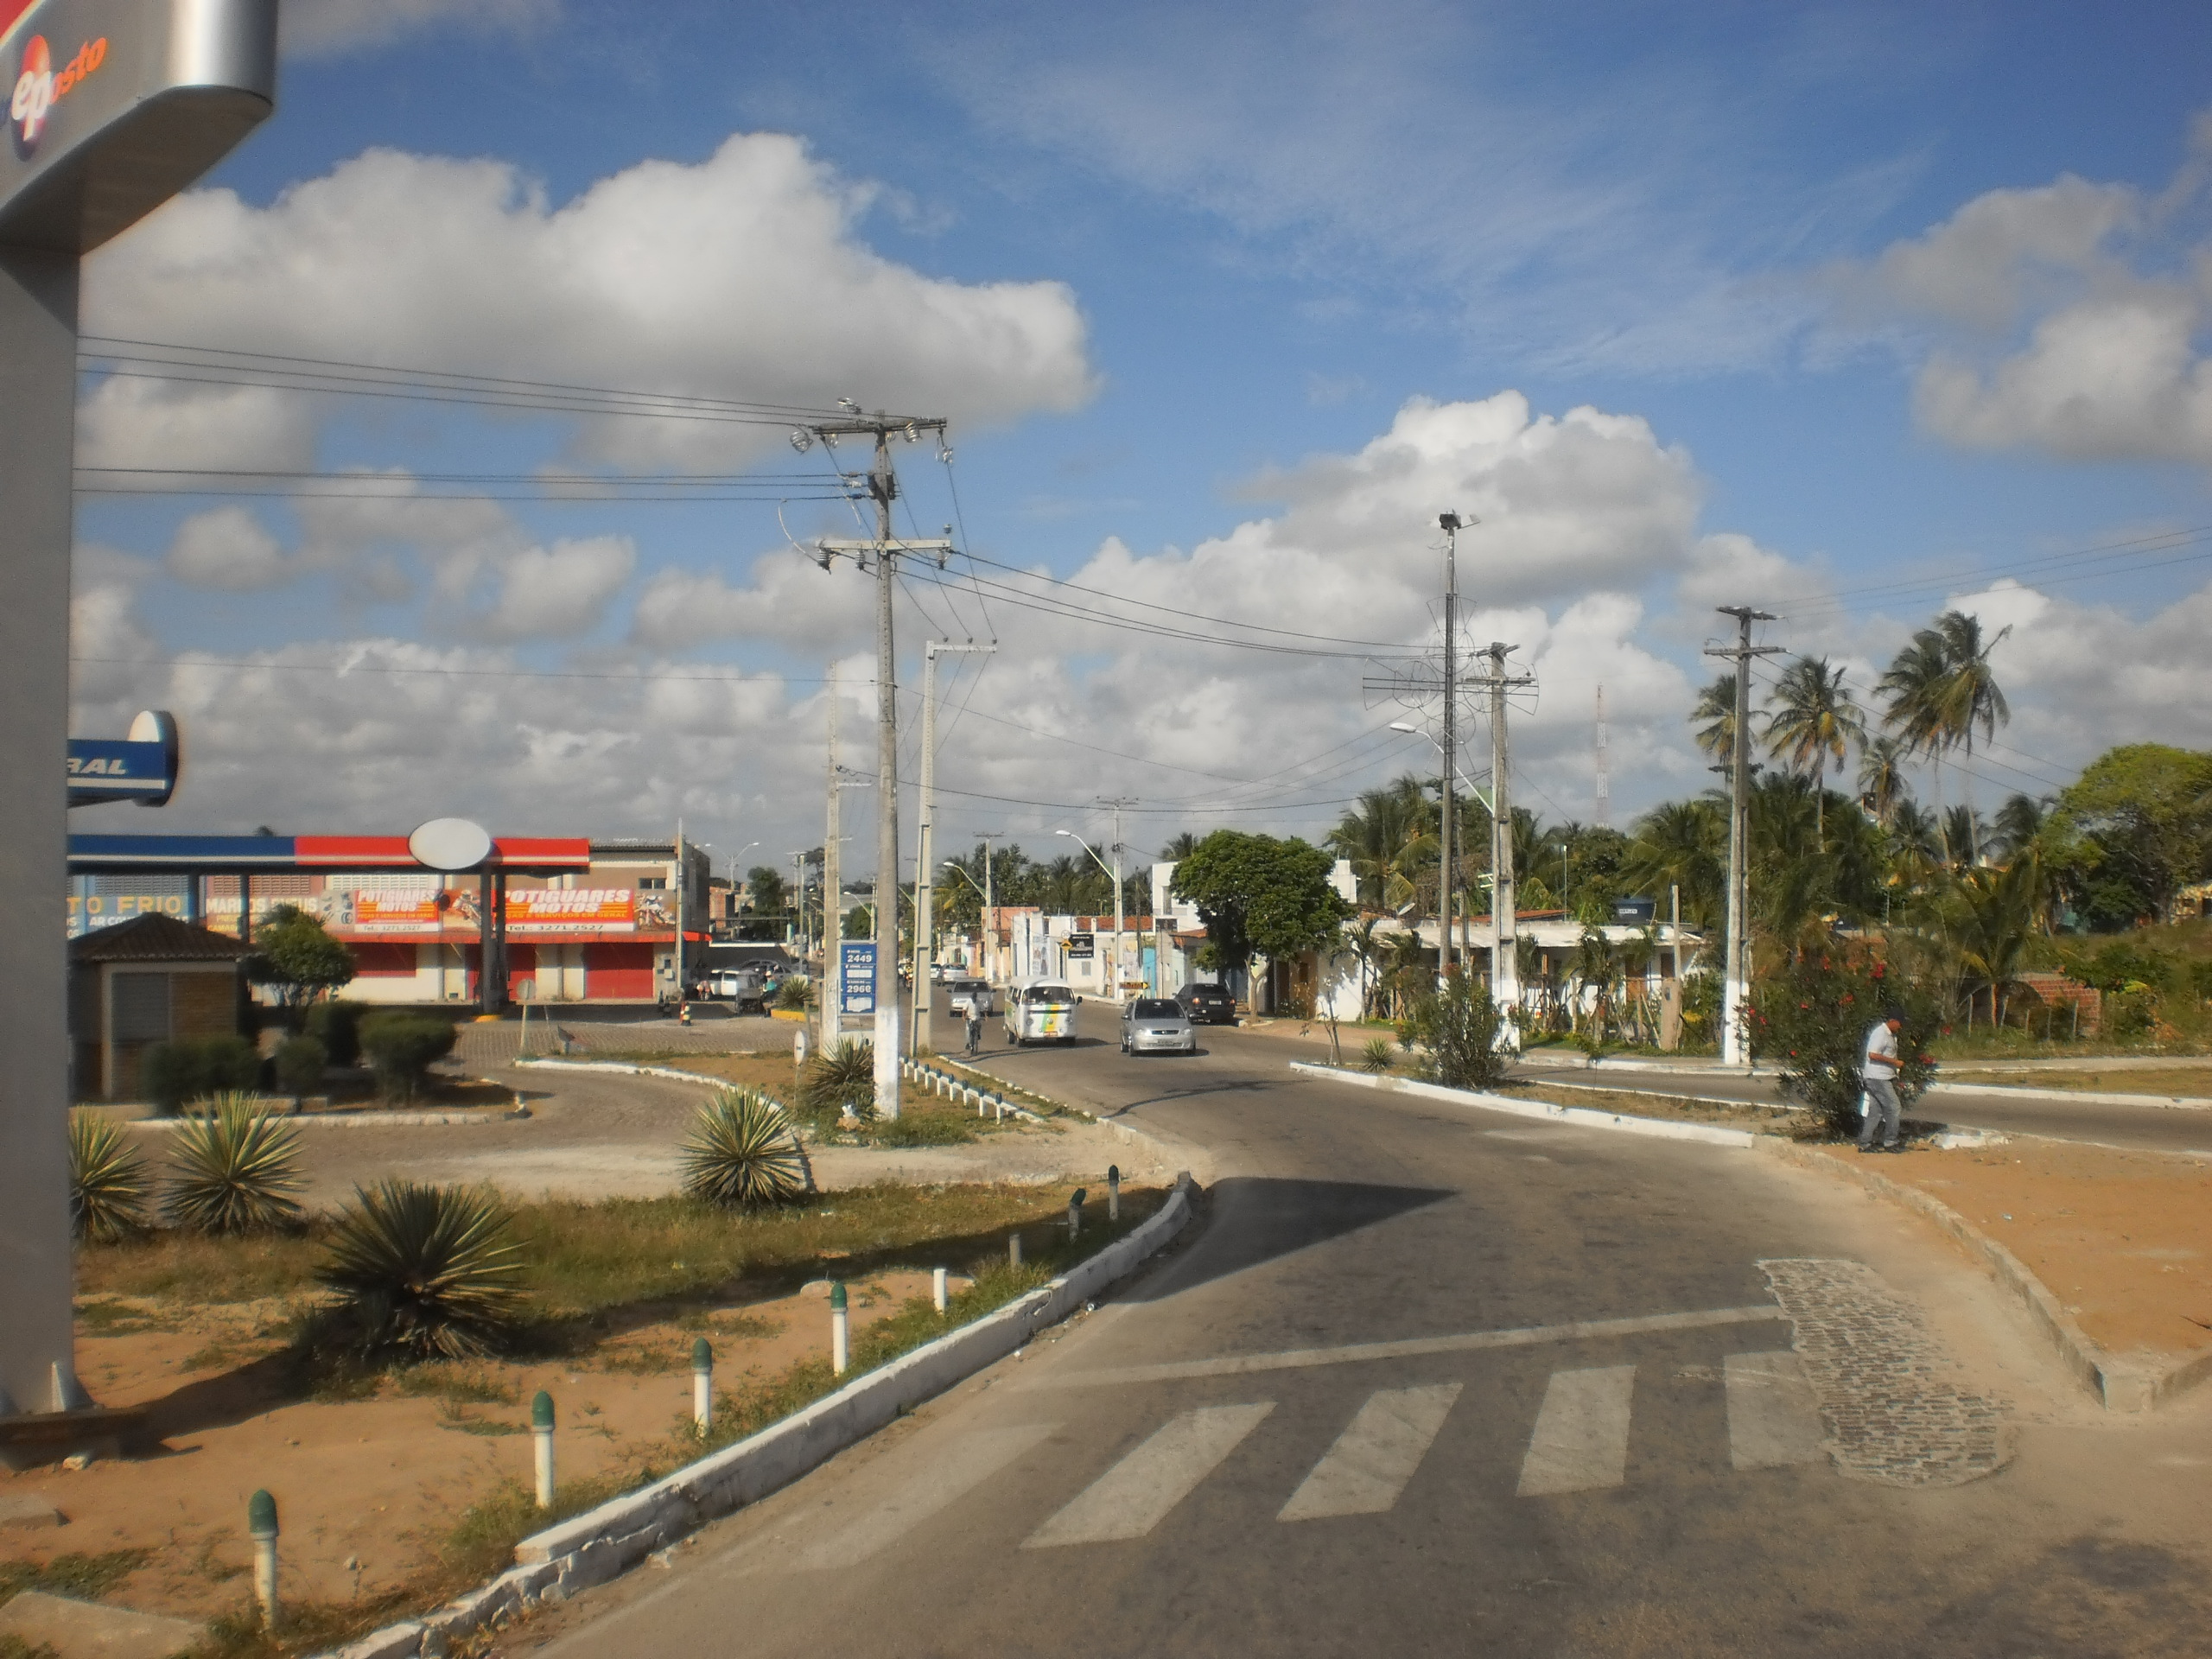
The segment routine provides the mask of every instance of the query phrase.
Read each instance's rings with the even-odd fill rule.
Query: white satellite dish
[[[429,868],[447,872],[467,871],[481,865],[492,852],[493,842],[489,833],[479,824],[463,818],[448,817],[431,820],[417,827],[409,837],[409,851],[419,864]]]

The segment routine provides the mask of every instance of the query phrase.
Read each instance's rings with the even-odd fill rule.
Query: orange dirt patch
[[[1986,1148],[1910,1151],[1901,1156],[1866,1159],[1850,1147],[1821,1147],[1840,1161],[1870,1164],[1878,1173],[1929,1193],[2013,1252],[2060,1301],[2095,1343],[2113,1354],[2141,1353],[2168,1362],[2212,1346],[2212,1162],[2183,1155],[2018,1141]]]
[[[440,1547],[462,1513],[505,1484],[531,1480],[531,1399],[543,1387],[556,1402],[558,1474],[563,1483],[627,1470],[677,1440],[690,1421],[692,1342],[704,1334],[715,1350],[717,1389],[776,1376],[830,1346],[826,1281],[776,1300],[702,1310],[690,1320],[645,1325],[575,1359],[424,1368],[410,1380],[384,1379],[372,1398],[301,1401],[285,1386],[282,1302],[238,1304],[165,1318],[156,1304],[122,1298],[103,1304],[105,1324],[125,1323],[124,1307],[143,1306],[155,1325],[116,1335],[80,1327],[78,1363],[86,1383],[105,1404],[148,1406],[162,1452],[71,1472],[52,1467],[0,1477],[0,1491],[38,1491],[62,1510],[68,1524],[44,1533],[6,1535],[0,1557],[43,1561],[58,1554],[148,1548],[153,1557],[109,1594],[122,1605],[200,1619],[241,1605],[250,1586],[245,1503],[255,1489],[266,1486],[279,1501],[285,1595],[341,1607],[409,1586],[437,1568]],[[931,1290],[927,1272],[887,1272],[852,1283],[849,1318],[855,1335]],[[406,1391],[444,1381],[445,1396]]]

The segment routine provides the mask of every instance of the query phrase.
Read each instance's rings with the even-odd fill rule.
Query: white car
[[[997,1011],[993,1000],[992,988],[987,981],[979,977],[961,976],[951,979],[948,989],[948,1001],[952,1013],[964,1017],[971,1004],[982,1017],[988,1018]]]
[[[1033,980],[1009,989],[1003,1018],[1008,1040],[1018,1047],[1034,1041],[1075,1042],[1076,1009],[1081,1000],[1064,981]]]

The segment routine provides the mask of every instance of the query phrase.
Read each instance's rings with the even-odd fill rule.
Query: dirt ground
[[[1882,1175],[1927,1192],[2013,1252],[2073,1314],[2088,1337],[2115,1355],[2139,1354],[2166,1363],[2212,1345],[2212,1165],[2201,1159],[2018,1138],[1999,1146],[1948,1150],[1921,1148],[1870,1160]],[[1836,1160],[1857,1164],[1864,1157],[1851,1147],[1822,1147]]]
[[[108,1599],[130,1607],[200,1619],[238,1604],[251,1561],[244,1521],[250,1493],[265,1485],[279,1502],[286,1596],[344,1605],[401,1586],[435,1566],[440,1545],[465,1510],[503,1485],[533,1478],[528,1402],[541,1387],[556,1402],[558,1474],[563,1483],[632,1466],[689,1425],[692,1388],[689,1356],[696,1337],[707,1336],[716,1352],[718,1384],[776,1376],[800,1360],[830,1351],[827,1280],[782,1299],[699,1312],[683,1321],[646,1325],[579,1360],[427,1367],[363,1400],[288,1400],[280,1381],[281,1304],[244,1304],[199,1310],[181,1321],[157,1303],[111,1298],[97,1310],[106,1332],[80,1330],[79,1370],[93,1394],[109,1406],[149,1405],[162,1450],[149,1457],[0,1476],[0,1495],[34,1491],[61,1510],[68,1524],[49,1531],[9,1534],[0,1549],[9,1559],[48,1560],[60,1553],[147,1549],[149,1560],[114,1587]],[[849,1315],[855,1335],[931,1288],[928,1272],[882,1273],[853,1287]]]

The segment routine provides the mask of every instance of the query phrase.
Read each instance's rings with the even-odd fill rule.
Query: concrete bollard
[[[708,1339],[702,1336],[695,1340],[691,1357],[693,1385],[693,1414],[696,1429],[702,1438],[709,1432],[713,1414],[713,1352]]]
[[[833,1375],[842,1376],[849,1368],[849,1357],[848,1293],[844,1283],[838,1281],[832,1284],[830,1296]]]
[[[995,1114],[995,1121],[1001,1123],[1004,1122],[1005,1109],[1005,1104],[1002,1099],[994,1099]]]
[[[1008,1246],[1009,1255],[1009,1266],[1018,1268],[1022,1265],[1022,1243],[1020,1233],[1017,1232],[1010,1235]]]
[[[279,1528],[276,1507],[273,1496],[265,1490],[257,1490],[249,1499],[248,1529],[253,1548],[255,1592],[265,1629],[275,1632],[282,1624],[282,1611],[278,1593],[278,1545]]]
[[[1082,1207],[1087,1196],[1085,1189],[1077,1188],[1071,1196],[1068,1209],[1068,1224],[1071,1239],[1079,1236],[1082,1224]]]
[[[948,1270],[940,1265],[933,1269],[932,1282],[932,1291],[935,1311],[941,1315],[948,1311]]]
[[[554,1438],[556,1421],[555,1405],[549,1392],[541,1389],[535,1395],[531,1408],[531,1428],[535,1455],[535,1495],[538,1509],[550,1510],[554,1505],[556,1478]]]
[[[803,1070],[807,1062],[809,1052],[809,1040],[806,1029],[802,1026],[795,1033],[793,1046],[795,1068]]]
[[[1119,1218],[1119,1192],[1121,1176],[1117,1165],[1110,1165],[1107,1175],[1109,1223],[1117,1223]]]

